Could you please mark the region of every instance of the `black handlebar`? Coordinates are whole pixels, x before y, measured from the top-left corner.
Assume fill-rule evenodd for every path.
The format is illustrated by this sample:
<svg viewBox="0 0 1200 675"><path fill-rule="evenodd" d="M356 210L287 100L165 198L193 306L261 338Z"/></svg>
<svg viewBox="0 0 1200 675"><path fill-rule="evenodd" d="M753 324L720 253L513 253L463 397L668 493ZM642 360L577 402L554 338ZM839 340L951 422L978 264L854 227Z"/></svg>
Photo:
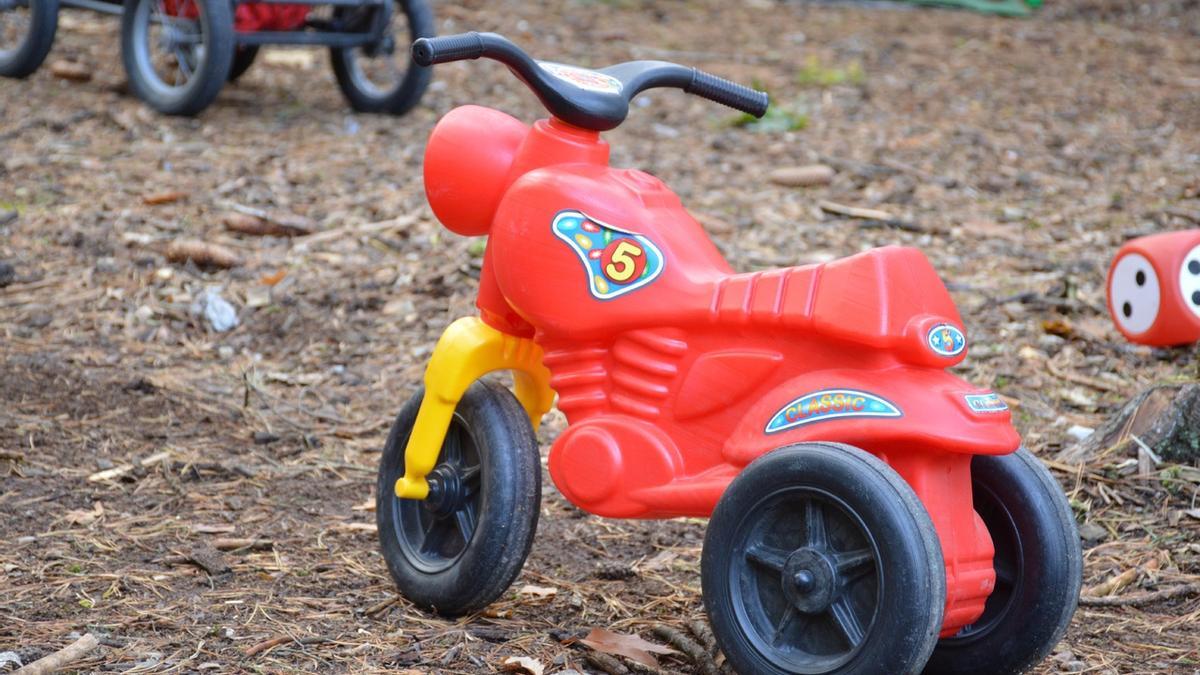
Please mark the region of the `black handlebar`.
<svg viewBox="0 0 1200 675"><path fill-rule="evenodd" d="M471 32L462 34L431 38L421 38L415 41L412 46L412 55L414 62L421 66L425 66L459 60L477 59L483 55L485 50L484 44L479 33Z"/></svg>
<svg viewBox="0 0 1200 675"><path fill-rule="evenodd" d="M497 34L471 32L455 35L415 40L412 47L413 61L421 66L486 57L507 65L538 97L552 115L575 126L602 131L617 127L628 115L628 104L638 93L651 88L677 88L757 117L764 115L769 102L766 94L696 69L660 61L632 61L595 71L566 65L535 61L512 42Z"/></svg>
<svg viewBox="0 0 1200 675"><path fill-rule="evenodd" d="M693 78L689 86L683 89L687 92L760 118L765 114L769 103L768 95L764 92L758 91L703 71L693 69Z"/></svg>

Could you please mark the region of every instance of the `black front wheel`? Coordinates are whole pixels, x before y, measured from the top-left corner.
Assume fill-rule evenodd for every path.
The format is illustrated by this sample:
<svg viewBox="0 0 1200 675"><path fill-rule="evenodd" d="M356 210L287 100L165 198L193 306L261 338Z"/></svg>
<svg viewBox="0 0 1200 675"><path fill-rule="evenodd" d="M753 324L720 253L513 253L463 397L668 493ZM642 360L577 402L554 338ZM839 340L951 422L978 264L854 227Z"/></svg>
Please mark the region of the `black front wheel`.
<svg viewBox="0 0 1200 675"><path fill-rule="evenodd" d="M954 636L939 641L925 672L930 674L947 675L1020 673L1044 658L1062 637L1077 605L1082 578L1082 554L1074 518L1062 489L1036 457L1023 448L1008 456L976 456L971 462L974 507L986 525L995 545L996 586L985 606L984 615Z"/></svg>
<svg viewBox="0 0 1200 675"><path fill-rule="evenodd" d="M452 616L478 611L500 596L518 575L531 548L540 506L540 458L536 439L526 412L506 388L490 381L473 383L457 406L435 468L428 477L431 492L425 500L399 499L393 488L404 472L404 453L424 392L420 389L398 414L385 446L378 477L376 514L381 548L391 574L401 594L419 606Z"/></svg>
<svg viewBox="0 0 1200 675"><path fill-rule="evenodd" d="M232 4L226 0L125 0L121 23L122 58L132 91L150 106L163 114L188 116L198 114L214 100L228 77L235 48Z"/></svg>
<svg viewBox="0 0 1200 675"><path fill-rule="evenodd" d="M942 623L945 600L945 574L939 542L931 520L911 488L885 463L861 450L839 443L804 443L777 449L751 463L730 485L714 510L705 538L702 555L703 598L714 634L736 672L762 674L912 674L920 671L934 647Z"/></svg>
<svg viewBox="0 0 1200 675"><path fill-rule="evenodd" d="M430 83L432 69L416 65L411 59L409 47L417 38L435 36L433 12L425 0L389 0L389 4L379 7L339 8L334 17L346 30L366 32L381 31L380 41L360 47L331 49L331 62L339 87L353 108L361 112L401 115L416 106Z"/></svg>
<svg viewBox="0 0 1200 675"><path fill-rule="evenodd" d="M23 78L35 72L47 56L53 44L57 26L58 0L0 0L0 77Z"/></svg>

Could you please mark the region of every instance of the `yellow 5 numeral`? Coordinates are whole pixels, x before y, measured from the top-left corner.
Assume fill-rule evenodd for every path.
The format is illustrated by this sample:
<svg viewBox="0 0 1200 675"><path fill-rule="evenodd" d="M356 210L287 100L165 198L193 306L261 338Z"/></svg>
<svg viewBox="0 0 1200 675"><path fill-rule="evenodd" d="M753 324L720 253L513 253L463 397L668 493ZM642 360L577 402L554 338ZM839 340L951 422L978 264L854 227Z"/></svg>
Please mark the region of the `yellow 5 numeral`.
<svg viewBox="0 0 1200 675"><path fill-rule="evenodd" d="M625 283L634 277L638 266L635 262L644 255L643 249L628 240L619 241L613 252L610 260L604 269L606 276L618 283Z"/></svg>

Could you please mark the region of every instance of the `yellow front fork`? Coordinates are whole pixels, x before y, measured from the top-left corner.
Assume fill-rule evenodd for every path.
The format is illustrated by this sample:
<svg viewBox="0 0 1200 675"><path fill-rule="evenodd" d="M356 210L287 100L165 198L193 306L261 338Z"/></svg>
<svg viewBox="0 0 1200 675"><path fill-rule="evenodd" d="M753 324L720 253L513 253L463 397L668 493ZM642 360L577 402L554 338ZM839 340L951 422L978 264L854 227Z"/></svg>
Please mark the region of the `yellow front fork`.
<svg viewBox="0 0 1200 675"><path fill-rule="evenodd" d="M550 374L542 363L542 349L530 339L512 336L492 328L476 317L465 317L455 321L445 330L436 345L424 375L425 391L405 452L405 474L395 483L395 494L400 498L425 499L429 489L426 477L435 467L455 409L471 383L488 373L499 370L511 370L514 377L515 395L529 416L534 429L538 428L541 418L552 407L554 394L549 385Z"/></svg>

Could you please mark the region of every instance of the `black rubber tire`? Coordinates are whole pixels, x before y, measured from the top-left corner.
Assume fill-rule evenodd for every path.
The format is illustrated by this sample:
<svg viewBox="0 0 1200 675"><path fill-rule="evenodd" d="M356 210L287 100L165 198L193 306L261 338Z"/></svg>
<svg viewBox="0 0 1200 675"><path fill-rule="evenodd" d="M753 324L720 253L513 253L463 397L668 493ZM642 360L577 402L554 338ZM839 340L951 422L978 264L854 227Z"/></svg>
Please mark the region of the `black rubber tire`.
<svg viewBox="0 0 1200 675"><path fill-rule="evenodd" d="M464 518L461 507L439 518L434 517L430 502L396 498L393 485L404 473L404 451L424 392L420 389L398 414L384 449L378 477L376 517L382 553L400 593L419 606L450 617L478 611L499 597L518 575L531 548L537 524L541 494L540 458L536 439L526 412L506 388L494 382L475 382L458 404L438 465L430 476L454 474L453 481L472 482L460 468L471 466L471 449L478 464L474 493L465 499L470 513ZM422 552L419 532L426 522L441 528L442 536L454 535L435 551ZM447 533L448 526L459 534Z"/></svg>
<svg viewBox="0 0 1200 675"><path fill-rule="evenodd" d="M389 90L376 91L362 87L356 82L353 61L361 56L361 48L332 48L331 53L331 63L339 88L354 110L367 113L385 113L395 115L403 115L418 104L431 80L433 69L416 65L406 56L407 69L398 83ZM420 37L433 37L437 34L432 9L426 0L392 0L393 16L403 15L407 22L408 35L394 35L395 49L407 56L411 43Z"/></svg>
<svg viewBox="0 0 1200 675"><path fill-rule="evenodd" d="M232 3L227 0L195 0L203 30L204 55L192 77L184 85L174 86L164 83L136 44L135 23L140 20L139 6L148 7L155 0L125 0L121 21L121 47L123 64L133 93L155 110L167 115L190 116L198 114L213 102L228 78L235 48Z"/></svg>
<svg viewBox="0 0 1200 675"><path fill-rule="evenodd" d="M989 529L996 547L997 585L980 620L938 643L925 672L932 675L953 674L1019 674L1044 658L1064 635L1078 602L1082 576L1082 555L1075 520L1063 490L1037 458L1023 448L1008 456L977 456L971 461L975 507Z"/></svg>
<svg viewBox="0 0 1200 675"><path fill-rule="evenodd" d="M813 673L864 674L920 672L933 648L942 624L945 601L945 571L939 541L928 514L909 485L882 461L855 447L831 443L808 443L782 447L754 461L731 483L715 509L706 534L702 555L703 599L716 639L736 672L747 674ZM796 579L807 570L806 551L823 550L813 542L824 542L829 568L858 569L857 573L838 572L806 590L782 585L783 578ZM802 606L824 590L829 591L828 606ZM837 618L840 610L856 615L854 623ZM780 614L777 625L768 604ZM870 559L862 560L862 551L870 551ZM781 635L789 641L776 647ZM806 623L796 631L798 617ZM797 516L797 499L804 503ZM851 634L859 635L854 647ZM866 623L860 618L872 612ZM857 564L839 562L857 559Z"/></svg>
<svg viewBox="0 0 1200 675"><path fill-rule="evenodd" d="M227 79L228 82L236 82L240 77L246 73L253 64L259 50L257 45L236 46Z"/></svg>
<svg viewBox="0 0 1200 675"><path fill-rule="evenodd" d="M53 45L57 28L58 0L30 0L30 23L28 31L19 44L6 49L0 44L0 76L15 78L24 78L35 72L44 61Z"/></svg>

